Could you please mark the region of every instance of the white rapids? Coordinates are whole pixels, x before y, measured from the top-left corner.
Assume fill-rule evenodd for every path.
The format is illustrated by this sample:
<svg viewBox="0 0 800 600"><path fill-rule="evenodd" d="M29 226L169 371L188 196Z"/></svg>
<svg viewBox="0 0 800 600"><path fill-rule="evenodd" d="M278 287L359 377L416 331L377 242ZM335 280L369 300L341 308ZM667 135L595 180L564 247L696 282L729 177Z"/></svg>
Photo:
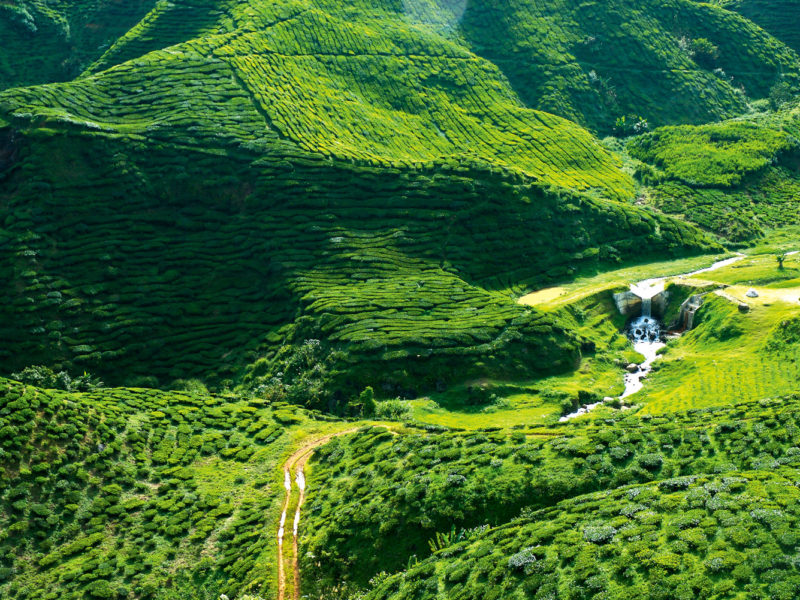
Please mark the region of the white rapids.
<svg viewBox="0 0 800 600"><path fill-rule="evenodd" d="M651 316L652 306L652 298L665 289L665 284L668 279L689 277L717 270L735 263L746 257L738 252L735 256L715 262L709 267L678 275L645 280L631 285L629 290L642 299L642 315L633 321L630 325L628 334L636 351L646 359L639 364L636 372L626 374L624 378L624 393L617 398L621 400L638 392L644 387L644 380L651 371L653 363L658 357L658 351L667 345L661 341L661 323ZM604 404L605 400L579 407L575 412L562 416L559 421L564 422L585 414Z"/></svg>

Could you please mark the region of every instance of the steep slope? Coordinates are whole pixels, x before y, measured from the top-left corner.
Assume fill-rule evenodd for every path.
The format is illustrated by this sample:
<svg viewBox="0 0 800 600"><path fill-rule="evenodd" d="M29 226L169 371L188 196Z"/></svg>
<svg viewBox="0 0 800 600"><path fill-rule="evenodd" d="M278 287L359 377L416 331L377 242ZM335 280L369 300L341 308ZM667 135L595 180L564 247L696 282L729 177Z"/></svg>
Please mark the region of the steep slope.
<svg viewBox="0 0 800 600"><path fill-rule="evenodd" d="M579 3L564 1L519 0L498 2L491 1L467 3L459 29L472 50L500 67L526 105L564 116L600 132L613 132L620 117L642 116L652 126L713 121L742 112L747 98L765 98L774 84L785 80L797 84L798 55L745 18L710 3L697 3L690 0L647 0L635 3L618 0ZM782 14L777 7L769 9L772 15ZM616 132L629 134L623 124ZM785 17L787 29L794 21Z"/></svg>
<svg viewBox="0 0 800 600"><path fill-rule="evenodd" d="M141 20L154 4L154 0L127 0L123 2L116 0L15 0L0 3L0 38L3 42L0 52L0 90L12 87L67 80L76 77L123 34Z"/></svg>
<svg viewBox="0 0 800 600"><path fill-rule="evenodd" d="M270 363L281 344L297 348L307 339L322 339L336 383L319 402L334 406L369 383L388 395L461 377L567 369L574 363L580 343L551 318L516 304L504 288L568 276L578 269L650 253L670 256L714 247L690 226L626 205L634 187L617 160L576 124L522 106L495 67L440 35L382 11L335 9L320 2L264 2L222 4L212 27L201 10L190 20L173 13L184 5L160 6L101 61L149 50L165 27L179 43L68 83L8 91L0 97L7 159L0 192L2 269L8 281L0 315L3 337L15 342L2 350L10 370L27 361L91 370L116 383L136 374L168 380L198 374L216 383L241 377L244 366L264 357Z"/></svg>

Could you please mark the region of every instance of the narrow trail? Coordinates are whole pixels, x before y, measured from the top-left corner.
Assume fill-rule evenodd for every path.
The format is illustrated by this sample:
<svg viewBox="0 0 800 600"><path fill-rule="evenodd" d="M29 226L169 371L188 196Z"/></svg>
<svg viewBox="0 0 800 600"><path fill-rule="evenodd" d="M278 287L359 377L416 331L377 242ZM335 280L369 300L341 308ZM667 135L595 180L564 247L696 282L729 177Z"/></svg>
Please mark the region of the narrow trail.
<svg viewBox="0 0 800 600"><path fill-rule="evenodd" d="M293 487L297 488L299 493L292 528L292 548L290 569L292 573L293 590L291 596L293 600L300 600L300 577L298 555L299 528L301 515L301 509L305 501L306 483L304 469L308 461L316 449L334 438L356 432L361 427L357 427L324 436L313 440L306 443L289 457L284 464L284 482L285 496L277 533L278 553L278 600L286 600L287 578L286 558L284 554L284 542L287 516L291 503Z"/></svg>

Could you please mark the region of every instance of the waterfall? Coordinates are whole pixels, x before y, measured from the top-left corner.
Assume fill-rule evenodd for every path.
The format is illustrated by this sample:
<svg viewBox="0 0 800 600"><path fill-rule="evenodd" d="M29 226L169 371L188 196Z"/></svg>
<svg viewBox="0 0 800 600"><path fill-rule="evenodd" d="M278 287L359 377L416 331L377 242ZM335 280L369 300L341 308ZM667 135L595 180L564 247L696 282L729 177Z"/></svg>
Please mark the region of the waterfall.
<svg viewBox="0 0 800 600"><path fill-rule="evenodd" d="M642 298L642 317L651 317L651 313L652 299L651 297Z"/></svg>

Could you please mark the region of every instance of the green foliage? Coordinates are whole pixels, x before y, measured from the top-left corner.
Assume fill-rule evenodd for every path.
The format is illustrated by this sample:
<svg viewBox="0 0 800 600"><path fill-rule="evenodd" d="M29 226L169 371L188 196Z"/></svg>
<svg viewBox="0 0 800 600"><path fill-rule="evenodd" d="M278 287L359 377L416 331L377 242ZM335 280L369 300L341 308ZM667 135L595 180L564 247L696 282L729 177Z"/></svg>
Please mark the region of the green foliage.
<svg viewBox="0 0 800 600"><path fill-rule="evenodd" d="M0 596L37 599L56 595L60 598L199 598L216 600L223 592L234 598L246 586L254 591L272 589L263 572L274 560L272 520L277 518L280 485L269 485L285 450L287 428L307 422L309 413L295 415L291 425L278 424L280 409L256 400L183 392L161 392L153 390L104 389L85 393L45 390L0 378L0 567L6 575L0 581Z"/></svg>
<svg viewBox="0 0 800 600"><path fill-rule="evenodd" d="M715 45L709 40L705 38L698 38L691 41L690 47L693 59L701 66L708 69L713 69L716 65L719 55L719 47Z"/></svg>
<svg viewBox="0 0 800 600"><path fill-rule="evenodd" d="M616 119L614 126L614 133L621 137L626 137L634 135L639 135L645 133L650 128L647 120L642 117L634 115L624 115Z"/></svg>
<svg viewBox="0 0 800 600"><path fill-rule="evenodd" d="M783 81L775 84L770 90L769 99L770 107L774 110L778 110L793 99L794 95L794 91L791 85L787 82Z"/></svg>
<svg viewBox="0 0 800 600"><path fill-rule="evenodd" d="M474 52L498 65L527 105L566 117L601 133L612 133L617 119L624 115L640 115L653 126L708 122L745 112L747 98L764 98L785 72L796 82L798 55L748 20L724 7L683 0L647 0L633 4L621 0L581 3L560 0L544 2L533 0L466 2L457 30ZM796 0L781 0L776 7L766 0L753 0L764 14L790 36L797 37L791 16L796 10ZM435 23L436 11L444 12L445 2L419 2L429 9L416 9L420 22Z"/></svg>
<svg viewBox="0 0 800 600"><path fill-rule="evenodd" d="M48 367L41 365L36 365L27 367L20 372L11 374L11 378L24 383L43 388L80 392L85 391L91 391L95 389L104 387L104 383L97 378L86 372L81 375L76 377L71 377L66 371L61 371L57 373Z"/></svg>
<svg viewBox="0 0 800 600"><path fill-rule="evenodd" d="M393 400L387 400L376 403L375 408L375 418L380 419L394 421L400 421L410 417L412 411L408 403L398 399Z"/></svg>
<svg viewBox="0 0 800 600"><path fill-rule="evenodd" d="M327 588L342 585L364 587L377 572L403 569L411 555L425 556L439 533L489 524L501 525L524 509L541 509L596 490L609 490L630 484L657 481L664 490L685 490L700 474L774 468L779 465L797 466L794 446L800 442L800 396L776 400L671 414L667 417L643 417L622 413L613 419L565 423L554 430L529 432L523 439L507 431L394 435L376 430L335 440L317 452L309 485L309 502L302 540L303 567L316 575L305 582L307 589L323 593ZM619 527L612 522L598 523L587 517L586 529L580 529L580 538L596 543L613 539ZM460 546L455 542L444 553Z"/></svg>
<svg viewBox="0 0 800 600"><path fill-rule="evenodd" d="M794 481L797 469L781 469L774 473L762 472L691 477L681 481L681 486L673 489L657 484L625 487L572 500L526 516L452 546L403 573L385 580L364 596L370 599L438 598L437 589L444 589L448 595L472 598L550 597L587 598L599 596L609 598L722 598L755 597L792 598L800 591L800 582L792 557L794 537L791 532L800 518ZM750 538L741 538L742 532L759 532ZM448 574L465 573L455 579Z"/></svg>
<svg viewBox="0 0 800 600"><path fill-rule="evenodd" d="M374 415L376 411L376 405L374 397L374 390L368 386L360 393L358 400L359 404L361 405L362 413L366 418Z"/></svg>
<svg viewBox="0 0 800 600"><path fill-rule="evenodd" d="M760 171L773 164L781 153L797 149L799 143L787 133L745 122L728 122L726 123L698 126L665 127L633 140L628 147L629 152L637 159L654 164L663 170L668 177L696 187L731 187L741 184L744 178Z"/></svg>

